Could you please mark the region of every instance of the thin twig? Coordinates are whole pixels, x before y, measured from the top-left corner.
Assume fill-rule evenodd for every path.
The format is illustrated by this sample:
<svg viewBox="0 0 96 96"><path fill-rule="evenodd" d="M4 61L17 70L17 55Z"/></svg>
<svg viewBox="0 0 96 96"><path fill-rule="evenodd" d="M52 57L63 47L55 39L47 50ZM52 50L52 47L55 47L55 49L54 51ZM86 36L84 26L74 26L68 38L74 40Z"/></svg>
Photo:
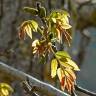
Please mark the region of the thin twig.
<svg viewBox="0 0 96 96"><path fill-rule="evenodd" d="M27 81L24 81L22 82L22 86L27 93L27 94L29 94L33 96L34 95L34 96L39 96L39 94L36 93L36 92L34 92L35 90L34 90L35 89L35 86L31 87L28 83ZM33 95L32 94L33 94Z"/></svg>
<svg viewBox="0 0 96 96"><path fill-rule="evenodd" d="M96 93L93 92L83 88L77 85L75 85L75 90L82 92L91 96L96 96Z"/></svg>

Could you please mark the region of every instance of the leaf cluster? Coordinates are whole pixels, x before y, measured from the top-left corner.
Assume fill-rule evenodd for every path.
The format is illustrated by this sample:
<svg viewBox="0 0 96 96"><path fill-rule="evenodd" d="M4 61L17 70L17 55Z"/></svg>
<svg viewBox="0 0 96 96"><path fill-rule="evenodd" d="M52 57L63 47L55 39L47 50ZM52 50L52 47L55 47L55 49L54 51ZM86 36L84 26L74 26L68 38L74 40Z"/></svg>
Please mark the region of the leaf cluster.
<svg viewBox="0 0 96 96"><path fill-rule="evenodd" d="M46 54L47 56L50 52L51 53L53 54L53 58L50 63L51 65L51 77L53 78L57 75L59 79L61 85L61 89L63 90L67 89L67 91L71 94L72 91L74 91L74 84L76 80L76 78L75 71L79 71L80 70L76 64L71 58L69 54L65 51L58 51L56 48L55 43L58 42L64 44L68 44L66 45L70 46L72 37L71 36L68 30L72 27L71 26L69 23L69 17L70 17L69 13L63 10L55 10L51 12L47 17L46 14L46 9L42 6L39 4L37 4L37 8L24 7L24 10L35 16L41 17L40 18L42 22L43 20L43 26L40 26L37 21L33 20L24 21L20 26L19 31L19 35L20 39L25 39L26 35L30 37L30 39L31 39L35 40L32 42L32 52L34 55L38 55L40 57L44 56L42 57L46 58ZM37 38L33 39L33 35L31 34L34 32L36 32L41 35L40 39Z"/></svg>

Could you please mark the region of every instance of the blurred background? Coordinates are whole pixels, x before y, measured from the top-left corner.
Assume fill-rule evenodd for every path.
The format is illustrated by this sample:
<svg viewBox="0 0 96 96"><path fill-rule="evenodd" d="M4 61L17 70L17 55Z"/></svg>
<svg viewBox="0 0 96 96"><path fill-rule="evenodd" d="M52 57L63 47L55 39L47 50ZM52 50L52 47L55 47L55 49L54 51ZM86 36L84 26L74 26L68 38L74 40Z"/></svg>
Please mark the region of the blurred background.
<svg viewBox="0 0 96 96"><path fill-rule="evenodd" d="M31 15L22 11L22 8L26 6L32 7L36 7L36 2L39 1L47 10L48 15L52 10L57 9L66 9L70 14L70 22L72 26L72 35L73 39L72 41L72 45L70 48L66 48L64 49L68 50L74 61L75 60L76 61L81 70L81 71L77 73L77 83L84 88L96 92L96 0L0 0L0 61L1 61L17 69L25 72L45 82L49 83L58 88L60 88L58 79L51 79L50 72L50 64L38 64L35 58L34 60L33 58L31 46L31 40L30 40L27 38L24 42L23 40L19 40L18 35L18 28L23 21L26 20L30 19L34 19L38 20L38 18ZM11 84L14 87L15 91L13 96L24 96L23 92L21 92L22 89L17 81L13 79L11 80L12 77L6 77L6 75L2 76L4 75L0 74L0 82L7 82ZM89 96L85 94L80 92L77 92L78 96Z"/></svg>

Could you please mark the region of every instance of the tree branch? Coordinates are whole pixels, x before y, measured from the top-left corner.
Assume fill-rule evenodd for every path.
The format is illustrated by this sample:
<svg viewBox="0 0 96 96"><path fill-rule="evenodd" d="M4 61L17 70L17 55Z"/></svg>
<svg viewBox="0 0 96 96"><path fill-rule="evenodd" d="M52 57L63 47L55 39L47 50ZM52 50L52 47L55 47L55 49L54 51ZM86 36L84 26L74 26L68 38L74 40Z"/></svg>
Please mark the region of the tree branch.
<svg viewBox="0 0 96 96"><path fill-rule="evenodd" d="M42 93L46 94L50 94L48 93L53 94L55 94L51 96L70 96L70 95L56 88L49 84L43 82L35 78L34 77L27 74L14 68L12 68L12 67L7 65L7 64L0 62L0 74L3 72L6 77L5 73L6 75L7 73L10 79L12 75L12 78L13 76L15 80L23 81L27 79L27 77L34 88L34 86L37 87L36 91L41 91L39 92L45 91ZM96 96L96 93L92 92L77 85L75 85L75 90L78 91L82 92L91 96Z"/></svg>
<svg viewBox="0 0 96 96"><path fill-rule="evenodd" d="M96 93L90 91L81 87L77 85L75 85L75 90L82 92L91 96L96 96Z"/></svg>
<svg viewBox="0 0 96 96"><path fill-rule="evenodd" d="M7 64L0 62L0 73L2 72L5 74L3 75L8 74L9 78L13 77L16 81L17 78L17 80L22 81L26 80L28 78L30 82L33 86L37 86L40 90L42 90L46 92L46 94L50 94L48 93L53 94L55 94L51 96L71 96L66 93L54 87L50 84L45 83L35 78L34 77L27 74L14 68L12 68L12 67L7 65Z"/></svg>

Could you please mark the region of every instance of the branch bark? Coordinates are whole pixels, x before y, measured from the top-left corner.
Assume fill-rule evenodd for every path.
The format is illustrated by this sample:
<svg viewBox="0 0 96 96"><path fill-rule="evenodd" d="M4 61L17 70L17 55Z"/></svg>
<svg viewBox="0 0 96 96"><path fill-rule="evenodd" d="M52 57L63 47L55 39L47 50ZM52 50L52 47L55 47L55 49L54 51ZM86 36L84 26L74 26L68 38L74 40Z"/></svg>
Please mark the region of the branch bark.
<svg viewBox="0 0 96 96"><path fill-rule="evenodd" d="M75 85L75 88L76 90L84 93L91 96L96 96L96 93L90 91L81 87L77 85Z"/></svg>
<svg viewBox="0 0 96 96"><path fill-rule="evenodd" d="M44 91L43 93L46 94L50 93L55 95L52 96L70 96L70 95L62 91L47 83L45 83L35 78L34 77L27 74L14 68L13 68L2 62L0 62L0 73L3 72L6 74L10 74L9 75L10 78L11 76L16 78L14 79L16 79L22 82L23 80L24 82L27 78L33 86L34 88L34 86L38 88L35 90L41 92ZM75 90L78 91L82 92L91 96L96 96L96 93L92 92L77 85L75 85Z"/></svg>
<svg viewBox="0 0 96 96"><path fill-rule="evenodd" d="M4 72L5 74L9 74L10 78L11 76L16 78L21 81L23 81L27 79L28 78L30 82L30 84L31 82L33 86L35 86L39 87L39 89L45 90L46 94L50 93L55 95L52 96L71 96L66 93L56 88L49 84L43 82L35 78L34 77L27 74L23 72L11 67L4 63L0 62L0 72Z"/></svg>

